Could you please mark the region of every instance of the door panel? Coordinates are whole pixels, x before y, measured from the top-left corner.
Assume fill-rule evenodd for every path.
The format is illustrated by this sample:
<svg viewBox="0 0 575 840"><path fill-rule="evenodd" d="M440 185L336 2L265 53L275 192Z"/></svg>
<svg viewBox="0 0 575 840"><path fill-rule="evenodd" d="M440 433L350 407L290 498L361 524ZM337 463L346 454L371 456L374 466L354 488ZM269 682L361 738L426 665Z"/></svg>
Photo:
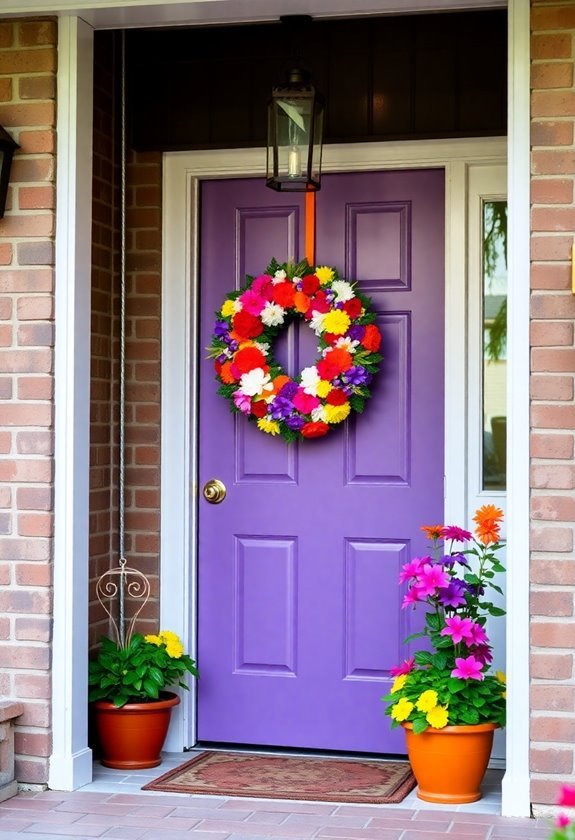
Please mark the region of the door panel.
<svg viewBox="0 0 575 840"><path fill-rule="evenodd" d="M203 741L391 753L404 751L402 733L391 733L379 698L389 689L389 669L409 654L402 641L412 630L412 611L402 611L397 579L401 565L426 547L419 525L443 520L443 170L325 175L317 199L317 264L334 265L372 298L382 332L383 363L365 411L324 439L290 444L263 434L242 416L232 414L217 392L211 361L201 363L199 403L199 481L220 477L229 491L221 506L199 501L198 578L199 697L198 738ZM299 259L302 252L303 197L267 191L260 180L208 181L202 185L201 309L200 349L209 344L214 314L230 290L243 284L245 273L261 274L272 257ZM303 321L297 321L277 340L283 363L293 375L316 358L315 336Z"/></svg>

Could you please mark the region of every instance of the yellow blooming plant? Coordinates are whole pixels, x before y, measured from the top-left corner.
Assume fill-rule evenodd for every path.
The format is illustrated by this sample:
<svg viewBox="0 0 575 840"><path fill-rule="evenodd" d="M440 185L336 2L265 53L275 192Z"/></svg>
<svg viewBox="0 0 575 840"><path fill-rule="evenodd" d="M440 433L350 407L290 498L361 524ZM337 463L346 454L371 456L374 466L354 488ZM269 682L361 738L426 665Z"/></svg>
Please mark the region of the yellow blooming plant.
<svg viewBox="0 0 575 840"><path fill-rule="evenodd" d="M164 689L175 686L188 689L188 685L183 681L187 672L198 677L197 665L184 651L184 647L178 635L170 630L144 636L134 632L124 645L102 636L100 650L96 658L89 663L89 701L106 700L120 708L129 702L139 702L157 700Z"/></svg>

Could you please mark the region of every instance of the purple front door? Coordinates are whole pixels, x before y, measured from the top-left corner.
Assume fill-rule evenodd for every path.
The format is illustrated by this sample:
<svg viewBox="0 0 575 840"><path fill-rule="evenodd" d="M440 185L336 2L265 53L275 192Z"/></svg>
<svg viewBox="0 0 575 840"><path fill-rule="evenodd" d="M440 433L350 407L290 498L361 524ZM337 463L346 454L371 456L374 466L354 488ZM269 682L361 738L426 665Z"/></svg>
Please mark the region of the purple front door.
<svg viewBox="0 0 575 840"><path fill-rule="evenodd" d="M383 334L383 362L365 412L325 438L290 445L264 434L242 416L232 415L224 399L218 396L211 362L203 359L215 316L229 290L243 284L245 274L261 274L271 259L303 256L303 197L267 191L261 179L210 181L202 186L201 299L199 425L199 484L218 477L227 487L227 498L218 506L199 499L198 737L200 741L383 753L404 752L402 733L391 733L379 698L389 690L389 669L408 655L402 640L411 632L411 611L402 610L397 578L400 565L426 548L419 526L443 521L443 335L444 171L437 170L325 175L317 199L317 264L334 265L372 298ZM289 373L296 373L315 359L315 336L303 320L290 325L280 351Z"/></svg>

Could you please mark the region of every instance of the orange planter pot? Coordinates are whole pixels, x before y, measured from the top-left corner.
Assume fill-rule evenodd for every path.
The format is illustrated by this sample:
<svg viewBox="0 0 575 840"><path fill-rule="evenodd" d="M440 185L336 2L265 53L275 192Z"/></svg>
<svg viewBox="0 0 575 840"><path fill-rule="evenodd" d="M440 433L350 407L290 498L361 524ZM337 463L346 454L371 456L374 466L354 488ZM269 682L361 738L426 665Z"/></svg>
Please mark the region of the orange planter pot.
<svg viewBox="0 0 575 840"><path fill-rule="evenodd" d="M429 729L419 734L413 734L411 723L404 723L409 760L418 785L417 797L425 801L454 805L473 802L481 798L480 786L488 764L492 747L494 730L499 727L495 724L489 723L465 726L448 726L442 729Z"/></svg>
<svg viewBox="0 0 575 840"><path fill-rule="evenodd" d="M142 769L158 766L161 762L161 752L168 730L172 708L180 703L180 697L170 692L164 692L158 701L135 703L129 703L119 709L110 702L98 700L92 704L95 716L95 724L101 751L100 760L102 765L117 769Z"/></svg>

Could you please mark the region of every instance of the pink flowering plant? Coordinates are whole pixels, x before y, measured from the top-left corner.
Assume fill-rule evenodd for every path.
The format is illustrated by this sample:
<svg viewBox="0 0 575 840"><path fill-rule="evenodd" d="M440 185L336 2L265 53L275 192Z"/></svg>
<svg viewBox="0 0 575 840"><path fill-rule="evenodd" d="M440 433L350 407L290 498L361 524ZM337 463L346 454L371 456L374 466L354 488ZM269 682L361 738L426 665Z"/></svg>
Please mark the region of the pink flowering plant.
<svg viewBox="0 0 575 840"><path fill-rule="evenodd" d="M471 725L490 722L503 727L505 723L505 676L500 672L489 674L492 657L492 647L485 631L488 616L504 616L505 611L491 602L489 590L503 594L494 579L505 570L496 554L503 544L500 539L501 510L492 505L484 505L474 515L475 529L474 534L456 526L423 526L423 530L432 542L430 555L414 558L402 567L399 583L408 585L402 607L415 609L426 604L425 629L408 637L407 642L420 637L427 638L430 649L419 650L401 665L390 669L394 680L389 694L381 699L388 704L385 713L392 718L392 729L405 722L411 723L416 734L431 728L440 729L448 725Z"/></svg>
<svg viewBox="0 0 575 840"><path fill-rule="evenodd" d="M559 813L556 818L553 832L550 836L549 840L575 840L575 823L570 816L564 813ZM567 785L563 785L560 790L559 796L557 802L559 806L571 808L575 808L575 787Z"/></svg>

